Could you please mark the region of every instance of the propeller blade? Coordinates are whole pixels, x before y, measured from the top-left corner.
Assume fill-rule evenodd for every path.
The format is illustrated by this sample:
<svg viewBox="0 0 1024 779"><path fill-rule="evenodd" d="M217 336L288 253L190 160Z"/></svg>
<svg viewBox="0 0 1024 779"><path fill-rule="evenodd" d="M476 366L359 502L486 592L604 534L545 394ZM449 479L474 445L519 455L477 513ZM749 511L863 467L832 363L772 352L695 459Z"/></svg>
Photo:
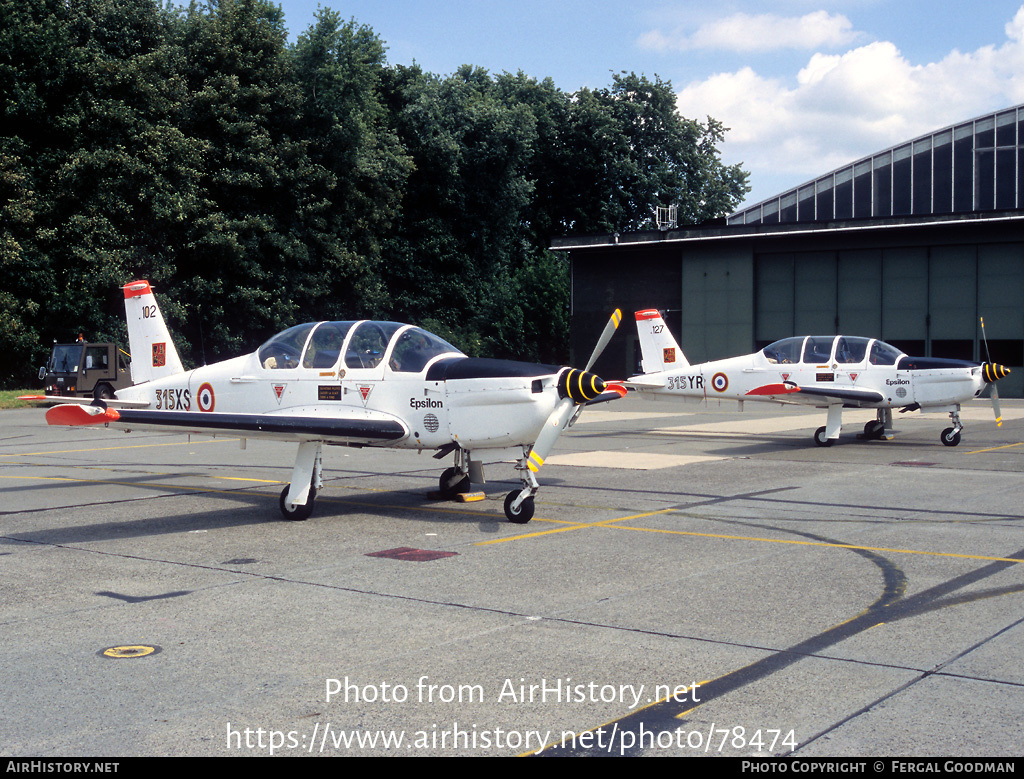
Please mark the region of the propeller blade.
<svg viewBox="0 0 1024 779"><path fill-rule="evenodd" d="M991 390L990 394L992 401L997 427L1002 425L1002 420L997 388L995 382L1000 379L1006 376L1010 371L1000 364L995 364L991 362L991 356L989 350L983 317L980 317L981 328L986 354L986 362L982 365L984 379L991 384Z"/></svg>
<svg viewBox="0 0 1024 779"><path fill-rule="evenodd" d="M562 431L578 417L584 406L608 391L625 394L625 388L617 385L608 385L596 375L589 372L614 334L621 320L621 311L616 308L606 325L584 370L568 369L562 371L557 380L557 389L560 398L537 438L527 459L527 466L534 473L538 472L549 455Z"/></svg>
<svg viewBox="0 0 1024 779"><path fill-rule="evenodd" d="M987 341L987 336L985 331L985 327L983 317L979 317L980 321L980 325L982 333L986 354L986 361L991 363L991 358Z"/></svg>
<svg viewBox="0 0 1024 779"><path fill-rule="evenodd" d="M575 402L569 396L560 400L546 422L531 450L527 463L528 468L536 474L543 465L545 460L549 455L562 431L573 414L576 406Z"/></svg>
<svg viewBox="0 0 1024 779"><path fill-rule="evenodd" d="M615 332L620 322L622 317L620 309L616 309L612 314L601 335L590 358L583 371L589 371L597 360Z"/></svg>

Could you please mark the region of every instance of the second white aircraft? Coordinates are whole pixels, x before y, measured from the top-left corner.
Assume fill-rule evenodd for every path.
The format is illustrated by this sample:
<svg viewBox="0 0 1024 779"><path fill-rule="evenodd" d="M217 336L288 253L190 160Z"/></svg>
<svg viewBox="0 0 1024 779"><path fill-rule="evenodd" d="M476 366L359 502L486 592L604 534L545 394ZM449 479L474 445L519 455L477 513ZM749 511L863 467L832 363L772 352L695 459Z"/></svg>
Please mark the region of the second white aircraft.
<svg viewBox="0 0 1024 779"><path fill-rule="evenodd" d="M782 402L827 408L827 423L814 432L814 442L822 447L830 445L839 438L843 408L877 408L876 419L866 424L862 436L869 439L892 438L893 410L948 413L953 423L940 434L943 445L955 446L961 441L961 403L978 396L991 383L997 425L1002 423L994 383L1009 372L1003 365L907 355L888 343L867 337L835 335L789 337L750 354L691 366L657 310L642 310L635 314L642 355L642 375L630 377L625 386L638 391L688 397Z"/></svg>

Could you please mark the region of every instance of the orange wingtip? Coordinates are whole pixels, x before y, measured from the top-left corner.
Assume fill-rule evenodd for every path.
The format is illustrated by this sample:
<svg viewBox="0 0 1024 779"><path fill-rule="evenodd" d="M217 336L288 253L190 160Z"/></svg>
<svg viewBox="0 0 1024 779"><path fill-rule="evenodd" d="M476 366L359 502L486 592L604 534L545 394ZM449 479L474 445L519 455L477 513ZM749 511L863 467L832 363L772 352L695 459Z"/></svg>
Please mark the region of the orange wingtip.
<svg viewBox="0 0 1024 779"><path fill-rule="evenodd" d="M605 392L606 391L614 392L621 397L625 397L627 393L627 389L622 385L610 382L606 382Z"/></svg>
<svg viewBox="0 0 1024 779"><path fill-rule="evenodd" d="M765 385L758 387L747 392L746 395L751 396L759 396L757 395L767 396L800 392L799 387L782 383Z"/></svg>
<svg viewBox="0 0 1024 779"><path fill-rule="evenodd" d="M115 409L92 406L66 404L53 407L46 412L46 420L49 425L66 426L74 426L104 424L120 419L120 415Z"/></svg>
<svg viewBox="0 0 1024 779"><path fill-rule="evenodd" d="M44 395L24 395L22 396L18 396L17 400L39 401L43 401L48 398Z"/></svg>
<svg viewBox="0 0 1024 779"><path fill-rule="evenodd" d="M636 321L640 321L660 317L660 311L653 309L647 309L649 310L635 311L635 317Z"/></svg>

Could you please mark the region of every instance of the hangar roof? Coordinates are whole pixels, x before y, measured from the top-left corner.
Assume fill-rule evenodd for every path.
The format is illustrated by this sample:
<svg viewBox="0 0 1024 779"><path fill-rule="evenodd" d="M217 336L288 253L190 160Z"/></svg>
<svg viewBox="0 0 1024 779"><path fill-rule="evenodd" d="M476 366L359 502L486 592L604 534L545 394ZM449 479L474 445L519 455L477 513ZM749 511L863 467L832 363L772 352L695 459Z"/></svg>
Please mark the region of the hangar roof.
<svg viewBox="0 0 1024 779"><path fill-rule="evenodd" d="M856 219L877 219L1016 210L1024 208L1024 104L959 123L892 147L835 170L791 190L734 213L727 219L729 225L804 223Z"/></svg>

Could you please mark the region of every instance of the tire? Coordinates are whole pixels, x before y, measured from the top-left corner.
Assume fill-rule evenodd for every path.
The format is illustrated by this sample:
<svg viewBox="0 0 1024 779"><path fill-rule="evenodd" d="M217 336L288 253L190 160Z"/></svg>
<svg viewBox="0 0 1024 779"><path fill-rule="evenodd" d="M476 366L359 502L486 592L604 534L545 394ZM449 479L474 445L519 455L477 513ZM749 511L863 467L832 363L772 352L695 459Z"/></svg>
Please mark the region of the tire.
<svg viewBox="0 0 1024 779"><path fill-rule="evenodd" d="M512 491L506 497L504 504L504 510L506 516L510 522L518 524L526 524L532 519L535 509L534 499L532 496L525 498L516 511L512 509L512 504L519 495L521 491Z"/></svg>
<svg viewBox="0 0 1024 779"><path fill-rule="evenodd" d="M814 434L814 441L816 445L824 447L831 446L833 442L833 440L826 437L826 427L822 426L817 429Z"/></svg>
<svg viewBox="0 0 1024 779"><path fill-rule="evenodd" d="M864 427L863 437L868 440L880 440L884 433L885 428L884 424L876 420L867 422Z"/></svg>
<svg viewBox="0 0 1024 779"><path fill-rule="evenodd" d="M451 486L447 486L450 479L457 473L456 469L453 467L445 470L441 475L439 479L439 491L445 499L453 499L455 495L468 493L471 489L471 483L468 475L464 475L464 477Z"/></svg>
<svg viewBox="0 0 1024 779"><path fill-rule="evenodd" d="M94 388L93 397L96 400L109 400L114 399L115 395L113 388L109 384L101 383Z"/></svg>
<svg viewBox="0 0 1024 779"><path fill-rule="evenodd" d="M961 442L961 436L960 432L951 427L944 430L939 438L945 446L955 447Z"/></svg>
<svg viewBox="0 0 1024 779"><path fill-rule="evenodd" d="M311 487L307 501L303 504L299 504L289 511L286 504L286 499L291 485L287 485L284 489L281 494L279 502L280 509L284 519L291 521L303 521L309 518L313 511L315 498L315 490Z"/></svg>

